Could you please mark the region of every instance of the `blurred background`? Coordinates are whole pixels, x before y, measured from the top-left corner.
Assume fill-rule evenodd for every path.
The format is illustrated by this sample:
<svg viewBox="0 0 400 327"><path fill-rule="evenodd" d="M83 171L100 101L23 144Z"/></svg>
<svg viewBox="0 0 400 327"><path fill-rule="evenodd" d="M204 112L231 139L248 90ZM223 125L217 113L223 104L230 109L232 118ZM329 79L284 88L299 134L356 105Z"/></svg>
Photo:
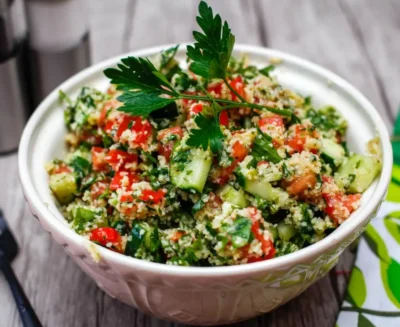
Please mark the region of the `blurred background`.
<svg viewBox="0 0 400 327"><path fill-rule="evenodd" d="M43 97L65 79L87 66L136 49L164 44L188 42L192 40L191 32L196 25L197 0L0 0L0 153L4 154L0 159L0 206L4 211L21 247L21 254L12 265L45 326L69 326L68 319L74 318L74 326L166 326L171 324L149 317L109 298L76 266L56 243L43 231L25 203L18 181L16 148L25 121ZM245 43L279 49L297 55L321 65L344 77L366 95L381 113L388 128L392 126L400 100L400 40L400 0L376 0L212 0L207 2L229 22L238 43ZM334 324L354 256L349 250L345 252L335 270L296 299L272 313L245 324L249 326L330 326ZM20 326L15 305L6 291L7 285L0 277L0 326Z"/></svg>

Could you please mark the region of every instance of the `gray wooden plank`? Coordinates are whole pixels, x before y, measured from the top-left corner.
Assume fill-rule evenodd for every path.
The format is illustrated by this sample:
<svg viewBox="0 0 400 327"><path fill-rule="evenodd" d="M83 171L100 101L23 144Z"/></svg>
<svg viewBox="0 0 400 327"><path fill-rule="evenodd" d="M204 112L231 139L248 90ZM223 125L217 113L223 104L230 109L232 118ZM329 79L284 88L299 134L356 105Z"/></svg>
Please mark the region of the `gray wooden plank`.
<svg viewBox="0 0 400 327"><path fill-rule="evenodd" d="M41 227L39 223L31 214L25 202L19 183L17 169L17 156L13 155L0 159L0 170L8 172L0 177L0 184L3 190L0 199L0 206L4 211L7 220L19 244L20 254L13 264L13 268L25 291L43 324L47 326L64 326L73 317L78 318L80 326L93 326L97 310L96 295L102 293L91 279L76 266L59 245L54 242L51 238ZM1 322L5 326L21 326L16 308L4 279L0 277L0 294Z"/></svg>
<svg viewBox="0 0 400 327"><path fill-rule="evenodd" d="M381 97L380 88L375 75L371 71L370 63L365 55L365 51L358 40L358 36L353 29L339 2L327 0L317 1L310 0L298 1L280 1L267 0L258 2L262 5L262 16L266 23L266 32L269 41L268 46L286 51L310 60L329 69L343 77L354 85L376 106L387 125L391 126L391 120L385 109L385 99ZM364 0L364 4L357 9L362 12L366 6ZM379 6L388 6L388 2L379 2ZM380 25L375 25L376 29L380 29ZM385 28L381 31L389 32Z"/></svg>
<svg viewBox="0 0 400 327"><path fill-rule="evenodd" d="M383 103L384 107L393 120L397 113L400 103L400 95L398 91L398 86L400 83L400 66L398 63L400 56L400 44L397 40L400 30L399 20L400 10L400 2L396 0L390 0L379 2L372 0L362 0L346 1L340 0L340 6L350 25L360 47L362 49L369 64L369 68L375 78Z"/></svg>

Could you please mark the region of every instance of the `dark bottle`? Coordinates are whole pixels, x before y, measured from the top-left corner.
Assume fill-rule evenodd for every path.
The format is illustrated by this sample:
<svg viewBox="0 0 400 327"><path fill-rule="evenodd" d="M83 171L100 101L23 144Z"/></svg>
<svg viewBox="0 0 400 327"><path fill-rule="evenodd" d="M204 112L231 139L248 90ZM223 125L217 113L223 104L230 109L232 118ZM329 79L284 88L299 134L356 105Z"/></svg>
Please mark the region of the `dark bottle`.
<svg viewBox="0 0 400 327"><path fill-rule="evenodd" d="M26 61L26 24L22 0L0 0L0 103L0 154L11 152L17 149L21 134L31 110L30 103L27 92L27 81L28 75Z"/></svg>

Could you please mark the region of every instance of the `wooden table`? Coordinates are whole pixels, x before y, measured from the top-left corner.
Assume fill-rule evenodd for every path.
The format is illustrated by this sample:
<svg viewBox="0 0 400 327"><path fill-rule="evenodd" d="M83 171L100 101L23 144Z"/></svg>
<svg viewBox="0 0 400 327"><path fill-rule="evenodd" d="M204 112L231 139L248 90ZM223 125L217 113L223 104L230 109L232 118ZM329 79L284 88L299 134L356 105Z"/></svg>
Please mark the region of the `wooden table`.
<svg viewBox="0 0 400 327"><path fill-rule="evenodd" d="M249 43L283 50L308 59L324 66L339 74L356 86L368 97L380 112L389 128L393 124L394 116L400 101L400 43L398 39L400 32L400 0L377 1L373 0L247 0L216 0L208 2L230 23L238 43ZM13 266L26 292L44 325L52 327L65 326L167 326L174 325L146 315L112 299L100 290L91 279L78 268L62 249L41 227L37 220L33 218L24 200L19 183L17 169L17 154L0 157L0 206L4 211L19 243L21 251ZM195 22L197 1L183 0L117 0L90 0L91 32L94 62L132 50L162 44L190 41ZM295 299L273 312L239 325L244 326L308 326L333 326L338 312L354 256L348 249L336 267L325 277ZM19 317L4 279L0 277L0 326L20 326Z"/></svg>

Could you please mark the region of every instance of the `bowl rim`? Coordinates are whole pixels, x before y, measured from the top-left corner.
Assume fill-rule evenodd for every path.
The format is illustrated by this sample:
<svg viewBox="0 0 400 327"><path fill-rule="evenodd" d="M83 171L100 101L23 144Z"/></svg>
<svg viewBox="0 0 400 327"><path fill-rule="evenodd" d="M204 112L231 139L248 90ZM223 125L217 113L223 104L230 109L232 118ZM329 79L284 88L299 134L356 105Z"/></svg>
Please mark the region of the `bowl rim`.
<svg viewBox="0 0 400 327"><path fill-rule="evenodd" d="M336 85L345 90L358 102L374 122L376 131L381 140L383 165L381 174L372 199L363 207L359 208L346 225L342 225L331 234L314 244L293 253L269 260L249 264L229 266L203 267L185 267L151 262L117 253L97 245L95 247L102 260L115 263L132 269L158 273L162 275L196 276L201 277L236 276L283 269L308 260L327 252L336 245L346 239L362 224L368 219L369 215L379 204L384 198L391 178L392 160L392 149L388 132L382 119L375 108L365 96L348 82L329 70L309 61L282 51L251 45L237 44L234 50L267 58L275 57L287 62L300 66L317 75L322 76ZM115 56L89 67L74 75L53 90L39 105L30 118L23 132L20 142L18 156L18 165L20 180L26 199L34 213L39 213L39 220L43 219L50 228L55 230L66 238L69 243L73 243L87 252L87 245L92 243L55 218L41 199L36 191L30 175L28 158L29 158L30 141L36 129L38 124L54 102L58 97L58 89L69 89L79 82L108 67L113 66L123 57L130 56L150 56L174 45L168 44L143 49ZM187 46L186 42L180 45L179 50Z"/></svg>

